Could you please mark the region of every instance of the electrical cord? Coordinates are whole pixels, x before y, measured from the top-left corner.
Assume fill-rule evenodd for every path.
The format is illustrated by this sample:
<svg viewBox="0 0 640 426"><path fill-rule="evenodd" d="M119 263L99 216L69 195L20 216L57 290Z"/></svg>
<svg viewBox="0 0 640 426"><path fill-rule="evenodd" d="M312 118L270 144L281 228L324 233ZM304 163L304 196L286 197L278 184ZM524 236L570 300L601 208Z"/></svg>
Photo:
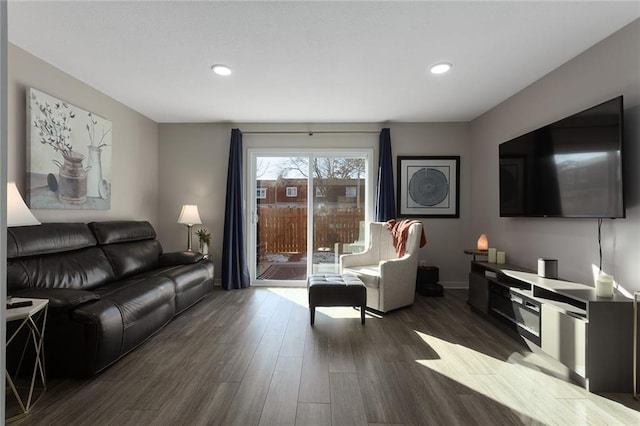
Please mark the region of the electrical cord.
<svg viewBox="0 0 640 426"><path fill-rule="evenodd" d="M598 223L598 238L599 258L599 271L602 272L602 257L603 259L602 252L601 229L603 220L603 218L599 218L597 219Z"/></svg>

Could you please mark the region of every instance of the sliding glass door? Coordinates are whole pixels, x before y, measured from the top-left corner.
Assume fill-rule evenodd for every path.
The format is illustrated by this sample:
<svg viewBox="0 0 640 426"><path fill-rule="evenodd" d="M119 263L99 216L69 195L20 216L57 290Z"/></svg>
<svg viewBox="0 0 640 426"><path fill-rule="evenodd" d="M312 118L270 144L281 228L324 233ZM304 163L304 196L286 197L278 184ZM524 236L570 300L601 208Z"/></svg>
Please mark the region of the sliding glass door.
<svg viewBox="0 0 640 426"><path fill-rule="evenodd" d="M258 281L296 281L306 279L307 273L308 217L307 213L308 199L308 169L302 165L297 163L302 157L260 155L254 158L255 188L255 205L253 211L254 222L252 227L255 239L255 274L251 277Z"/></svg>
<svg viewBox="0 0 640 426"><path fill-rule="evenodd" d="M250 203L249 246L250 271L253 284L276 285L304 285L308 274L338 272L339 254L360 251L364 248L364 223L371 211L369 165L371 154L369 150L358 152L341 152L331 151L316 153L302 152L284 155L281 151L273 150L250 151L250 178L252 199Z"/></svg>

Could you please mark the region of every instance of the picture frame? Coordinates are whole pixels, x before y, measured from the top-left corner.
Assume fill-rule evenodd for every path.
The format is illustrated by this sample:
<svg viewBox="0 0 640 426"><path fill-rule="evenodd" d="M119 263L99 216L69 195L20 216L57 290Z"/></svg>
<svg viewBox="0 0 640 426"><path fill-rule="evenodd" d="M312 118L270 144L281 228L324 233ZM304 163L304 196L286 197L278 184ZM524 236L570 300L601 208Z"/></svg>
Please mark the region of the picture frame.
<svg viewBox="0 0 640 426"><path fill-rule="evenodd" d="M26 92L27 122L27 184L26 199L31 209L52 209L111 210L111 181L112 123L103 117L48 94L29 87Z"/></svg>
<svg viewBox="0 0 640 426"><path fill-rule="evenodd" d="M441 218L459 218L460 178L460 156L397 156L397 213L398 217Z"/></svg>

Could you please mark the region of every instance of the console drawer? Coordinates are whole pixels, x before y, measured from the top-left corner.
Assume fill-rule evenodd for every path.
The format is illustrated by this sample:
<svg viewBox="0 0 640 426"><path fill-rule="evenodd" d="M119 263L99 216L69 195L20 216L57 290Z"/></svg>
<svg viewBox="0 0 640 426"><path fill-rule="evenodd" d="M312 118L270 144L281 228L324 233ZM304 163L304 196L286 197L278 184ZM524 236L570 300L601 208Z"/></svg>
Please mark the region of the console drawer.
<svg viewBox="0 0 640 426"><path fill-rule="evenodd" d="M581 376L586 378L586 340L588 323L585 319L576 317L556 309L548 304L542 304L542 320L541 347L543 351L558 360Z"/></svg>

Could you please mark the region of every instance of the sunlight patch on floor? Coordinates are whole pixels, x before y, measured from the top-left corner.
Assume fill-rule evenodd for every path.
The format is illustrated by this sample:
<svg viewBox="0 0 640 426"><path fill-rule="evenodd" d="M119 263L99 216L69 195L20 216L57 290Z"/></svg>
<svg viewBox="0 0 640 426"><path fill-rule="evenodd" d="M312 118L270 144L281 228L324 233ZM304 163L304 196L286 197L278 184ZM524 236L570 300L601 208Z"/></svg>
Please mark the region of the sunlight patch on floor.
<svg viewBox="0 0 640 426"><path fill-rule="evenodd" d="M581 387L549 375L544 371L551 371L552 367L541 357L533 353L512 353L506 361L500 360L459 344L455 344L414 330L420 338L439 354L439 359L417 359L417 363L443 375L509 408L516 413L520 413L532 419L548 424L611 424L621 422L596 406L575 403L579 400L601 398L608 404L613 403L603 397L590 393ZM640 414L618 403L617 412L628 410L629 417L640 423Z"/></svg>
<svg viewBox="0 0 640 426"><path fill-rule="evenodd" d="M304 288L299 288L273 287L267 290L294 303L307 309L308 309L308 295L306 287ZM335 319L346 318L360 318L360 311L351 307L316 307L316 322L321 314L325 315ZM368 313L366 313L366 318L374 318Z"/></svg>
<svg viewBox="0 0 640 426"><path fill-rule="evenodd" d="M308 308L308 297L306 288L296 287L268 287L267 290L294 303L306 308Z"/></svg>

